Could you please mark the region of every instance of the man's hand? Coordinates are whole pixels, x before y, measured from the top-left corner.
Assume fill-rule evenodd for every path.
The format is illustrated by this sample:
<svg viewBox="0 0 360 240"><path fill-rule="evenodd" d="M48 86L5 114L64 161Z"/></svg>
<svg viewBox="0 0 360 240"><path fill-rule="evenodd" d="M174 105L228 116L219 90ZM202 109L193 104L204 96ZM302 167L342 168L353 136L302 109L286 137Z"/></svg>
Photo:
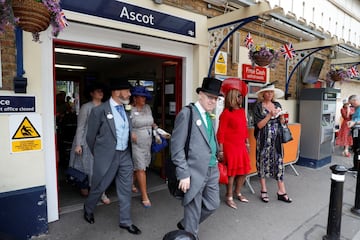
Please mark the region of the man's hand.
<svg viewBox="0 0 360 240"><path fill-rule="evenodd" d="M190 188L190 177L183 179L180 180L178 188L185 193L186 193L189 188Z"/></svg>

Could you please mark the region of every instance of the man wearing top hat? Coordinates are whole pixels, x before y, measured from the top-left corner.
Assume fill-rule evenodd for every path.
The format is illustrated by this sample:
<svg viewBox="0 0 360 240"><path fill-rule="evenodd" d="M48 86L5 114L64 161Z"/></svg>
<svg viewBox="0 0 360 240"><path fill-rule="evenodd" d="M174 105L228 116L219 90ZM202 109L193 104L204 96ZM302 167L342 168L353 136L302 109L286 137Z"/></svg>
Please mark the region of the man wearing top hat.
<svg viewBox="0 0 360 240"><path fill-rule="evenodd" d="M190 110L186 107L181 110L176 117L173 131L171 139L171 159L175 164L177 178L180 180L179 187L185 194L181 204L184 206L184 217L177 225L178 228L191 233L198 238L199 224L209 217L220 205L219 190L219 173L217 165L217 156L218 146L213 125L214 121L209 116L216 106L218 96L220 95L221 81L215 78L208 77L203 79L202 86L196 89L198 96L198 100L195 104L191 104ZM188 152L188 158L185 157L185 143L187 138L189 125L190 111L192 112L192 117L190 138L190 142Z"/></svg>
<svg viewBox="0 0 360 240"><path fill-rule="evenodd" d="M131 214L131 207L133 172L133 164L131 156L130 136L131 128L130 119L124 108L128 104L131 95L130 90L131 86L126 79L114 79L110 80L111 96L109 100L103 104L94 108L90 114L88 122L87 143L94 157L92 186L84 205L84 219L91 224L95 223L94 212L96 205L100 199L102 194L115 179L117 195L119 200L119 227L125 229L132 234L139 234L142 232L132 223Z"/></svg>

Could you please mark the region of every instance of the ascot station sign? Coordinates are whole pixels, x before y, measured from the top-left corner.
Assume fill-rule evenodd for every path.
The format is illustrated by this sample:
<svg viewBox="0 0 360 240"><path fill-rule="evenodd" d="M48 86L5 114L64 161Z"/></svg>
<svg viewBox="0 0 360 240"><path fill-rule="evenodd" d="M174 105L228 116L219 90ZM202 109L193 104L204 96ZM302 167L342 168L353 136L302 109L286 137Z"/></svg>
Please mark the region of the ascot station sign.
<svg viewBox="0 0 360 240"><path fill-rule="evenodd" d="M113 20L150 28L194 38L196 37L196 29L195 23L193 20L180 17L161 12L127 3L120 0L90 0L84 1L62 0L61 5L63 9L72 11L91 15Z"/></svg>
<svg viewBox="0 0 360 240"><path fill-rule="evenodd" d="M267 77L267 68L264 67L254 66L247 64L243 64L242 67L242 79L245 80L253 81L255 82L266 83Z"/></svg>

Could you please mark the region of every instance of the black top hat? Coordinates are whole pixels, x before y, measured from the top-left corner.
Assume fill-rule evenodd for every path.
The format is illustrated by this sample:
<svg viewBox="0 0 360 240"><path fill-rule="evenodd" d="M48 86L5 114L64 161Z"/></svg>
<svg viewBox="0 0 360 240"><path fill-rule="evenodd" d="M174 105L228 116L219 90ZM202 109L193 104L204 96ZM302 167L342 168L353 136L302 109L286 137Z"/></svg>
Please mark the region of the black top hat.
<svg viewBox="0 0 360 240"><path fill-rule="evenodd" d="M194 240L196 239L194 235L191 233L184 230L173 230L175 231L168 232L163 238L163 240Z"/></svg>
<svg viewBox="0 0 360 240"><path fill-rule="evenodd" d="M222 83L222 81L212 77L206 77L203 79L202 86L197 88L196 91L198 94L199 92L200 91L204 92L218 96L221 95L220 91Z"/></svg>
<svg viewBox="0 0 360 240"><path fill-rule="evenodd" d="M131 85L126 78L114 78L110 79L110 90L115 91L113 90L118 90L131 89L132 87Z"/></svg>

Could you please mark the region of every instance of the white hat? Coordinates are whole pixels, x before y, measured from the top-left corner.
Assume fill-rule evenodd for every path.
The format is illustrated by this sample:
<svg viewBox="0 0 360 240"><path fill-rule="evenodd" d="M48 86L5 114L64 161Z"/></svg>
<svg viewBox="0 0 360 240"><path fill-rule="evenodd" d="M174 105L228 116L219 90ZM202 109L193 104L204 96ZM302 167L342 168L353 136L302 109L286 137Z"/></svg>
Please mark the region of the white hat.
<svg viewBox="0 0 360 240"><path fill-rule="evenodd" d="M280 89L276 88L275 89L274 83L275 82L264 85L258 92L257 90L256 94L258 97L259 93L266 91L273 91L274 93L274 98L280 98L284 96L284 91Z"/></svg>

